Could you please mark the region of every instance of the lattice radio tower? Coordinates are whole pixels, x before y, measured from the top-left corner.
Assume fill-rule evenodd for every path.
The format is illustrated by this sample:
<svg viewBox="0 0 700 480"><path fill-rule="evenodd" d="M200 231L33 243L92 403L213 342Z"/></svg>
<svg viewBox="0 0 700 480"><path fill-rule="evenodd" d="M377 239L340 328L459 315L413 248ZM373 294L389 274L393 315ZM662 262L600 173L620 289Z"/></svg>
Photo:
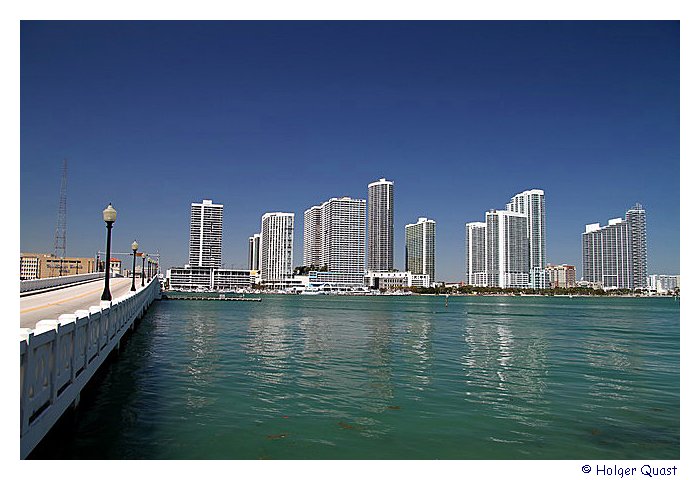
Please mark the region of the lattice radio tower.
<svg viewBox="0 0 700 480"><path fill-rule="evenodd" d="M57 257L66 257L66 209L67 187L67 159L63 159L61 183L59 201L58 214L54 242L54 255Z"/></svg>

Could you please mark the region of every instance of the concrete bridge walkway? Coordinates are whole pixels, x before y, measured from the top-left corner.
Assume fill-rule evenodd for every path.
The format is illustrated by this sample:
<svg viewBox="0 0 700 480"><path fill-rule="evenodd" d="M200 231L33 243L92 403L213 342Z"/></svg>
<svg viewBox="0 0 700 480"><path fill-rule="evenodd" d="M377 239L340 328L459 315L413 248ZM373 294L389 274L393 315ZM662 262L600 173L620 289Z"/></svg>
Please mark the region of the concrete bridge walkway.
<svg viewBox="0 0 700 480"><path fill-rule="evenodd" d="M71 314L80 309L87 309L91 306L96 306L100 304L100 300L104 287L104 280L100 280L24 297L20 297L20 328L34 328L38 321L46 319L56 319L62 314ZM113 300L129 292L132 282L132 278L110 278L110 290ZM136 282L137 291L141 289L141 279L137 277Z"/></svg>

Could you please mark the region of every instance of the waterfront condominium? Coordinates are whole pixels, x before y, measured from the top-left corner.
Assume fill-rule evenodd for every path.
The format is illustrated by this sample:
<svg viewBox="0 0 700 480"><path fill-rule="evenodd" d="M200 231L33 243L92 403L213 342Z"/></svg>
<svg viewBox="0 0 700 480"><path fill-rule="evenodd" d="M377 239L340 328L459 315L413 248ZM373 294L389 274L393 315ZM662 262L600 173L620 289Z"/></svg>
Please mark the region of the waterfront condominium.
<svg viewBox="0 0 700 480"><path fill-rule="evenodd" d="M549 288L572 288L576 286L576 270L575 266L566 264L560 265L554 265L548 264L546 268L549 284Z"/></svg>
<svg viewBox="0 0 700 480"><path fill-rule="evenodd" d="M436 221L421 217L416 224L409 224L405 226L405 270L415 274L428 274L431 286L435 281L435 231Z"/></svg>
<svg viewBox="0 0 700 480"><path fill-rule="evenodd" d="M503 288L525 288L530 285L529 278L527 225L527 215L514 211L492 210L486 213L486 239L485 260L488 286L495 286Z"/></svg>
<svg viewBox="0 0 700 480"><path fill-rule="evenodd" d="M189 251L189 264L193 267L210 267L221 268L223 204L215 204L210 200L204 200L200 203L191 203Z"/></svg>
<svg viewBox="0 0 700 480"><path fill-rule="evenodd" d="M597 223L586 225L585 231L582 235L582 256L583 280L599 287L608 288L642 289L646 287L647 258L646 245L646 225L645 212L639 204L627 211L626 219L618 218L609 220L607 226L602 227Z"/></svg>
<svg viewBox="0 0 700 480"><path fill-rule="evenodd" d="M303 243L303 265L319 269L322 265L321 261L322 253L322 230L323 208L322 204L311 207L304 212Z"/></svg>
<svg viewBox="0 0 700 480"><path fill-rule="evenodd" d="M543 190L537 189L532 189L516 194L506 206L507 211L517 212L526 215L527 221L528 259L529 269L529 288L540 289L547 288L548 282L546 271L546 264L545 195Z"/></svg>
<svg viewBox="0 0 700 480"><path fill-rule="evenodd" d="M259 233L257 233L250 237L249 238L248 261L248 269L258 271L260 268L260 239L261 237Z"/></svg>
<svg viewBox="0 0 700 480"><path fill-rule="evenodd" d="M549 284L546 269L546 256L545 201L544 190L532 189L514 195L503 210L491 210L485 214L485 222L470 222L465 224L465 272L467 284L477 286L495 286L503 288L531 288L540 289L547 288Z"/></svg>
<svg viewBox="0 0 700 480"><path fill-rule="evenodd" d="M393 270L394 218L394 183L383 178L368 185L367 218L367 267L368 271L385 272Z"/></svg>
<svg viewBox="0 0 700 480"><path fill-rule="evenodd" d="M362 283L365 266L366 201L362 199L355 199L348 197L330 199L318 206L314 206L305 211L304 222L304 264L329 272L348 274L357 274L357 282Z"/></svg>
<svg viewBox="0 0 700 480"><path fill-rule="evenodd" d="M647 279L647 253L646 230L646 212L638 202L635 206L627 211L625 219L629 226L630 244L631 266L632 270L631 275L632 284L634 289L641 289L645 288Z"/></svg>
<svg viewBox="0 0 700 480"><path fill-rule="evenodd" d="M293 260L293 247L294 213L273 212L262 215L260 239L260 266L262 282L268 283L282 282L292 276Z"/></svg>
<svg viewBox="0 0 700 480"><path fill-rule="evenodd" d="M322 226L322 250L321 263L331 272L364 274L365 266L365 249L366 201L362 199L353 199L348 197L332 198L323 203Z"/></svg>
<svg viewBox="0 0 700 480"><path fill-rule="evenodd" d="M466 240L465 244L466 258L466 283L470 285L479 286L487 286L486 263L486 222L470 222L465 225Z"/></svg>

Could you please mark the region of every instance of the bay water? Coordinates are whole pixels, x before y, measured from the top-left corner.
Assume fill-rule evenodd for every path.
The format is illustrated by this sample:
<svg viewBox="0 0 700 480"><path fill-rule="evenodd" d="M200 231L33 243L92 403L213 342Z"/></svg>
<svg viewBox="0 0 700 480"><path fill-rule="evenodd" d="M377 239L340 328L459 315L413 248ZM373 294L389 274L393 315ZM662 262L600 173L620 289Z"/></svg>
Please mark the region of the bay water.
<svg viewBox="0 0 700 480"><path fill-rule="evenodd" d="M262 302L196 301L156 301L114 358L83 393L78 409L69 413L33 453L31 458L96 459L679 459L680 452L679 302L671 298L452 297L428 296L318 296L264 295Z"/></svg>

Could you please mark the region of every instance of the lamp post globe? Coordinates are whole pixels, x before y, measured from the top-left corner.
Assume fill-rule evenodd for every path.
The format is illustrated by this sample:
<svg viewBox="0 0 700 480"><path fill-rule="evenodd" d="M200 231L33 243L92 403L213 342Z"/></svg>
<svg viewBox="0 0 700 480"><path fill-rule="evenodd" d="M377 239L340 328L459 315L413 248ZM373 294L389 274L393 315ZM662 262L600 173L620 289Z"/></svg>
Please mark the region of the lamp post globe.
<svg viewBox="0 0 700 480"><path fill-rule="evenodd" d="M103 210L103 220L107 223L113 223L116 221L117 213L117 212L113 207L111 203Z"/></svg>
<svg viewBox="0 0 700 480"><path fill-rule="evenodd" d="M133 252L133 256L132 277L132 282L131 291L135 291L136 290L135 285L135 269L136 255L138 248L138 244L135 240L131 246Z"/></svg>
<svg viewBox="0 0 700 480"><path fill-rule="evenodd" d="M111 230L117 216L117 211L113 208L111 202L103 211L103 219L106 223L107 233L106 256L105 261L105 280L104 289L101 298L104 301L111 301L112 297L109 288L110 262L111 256Z"/></svg>

